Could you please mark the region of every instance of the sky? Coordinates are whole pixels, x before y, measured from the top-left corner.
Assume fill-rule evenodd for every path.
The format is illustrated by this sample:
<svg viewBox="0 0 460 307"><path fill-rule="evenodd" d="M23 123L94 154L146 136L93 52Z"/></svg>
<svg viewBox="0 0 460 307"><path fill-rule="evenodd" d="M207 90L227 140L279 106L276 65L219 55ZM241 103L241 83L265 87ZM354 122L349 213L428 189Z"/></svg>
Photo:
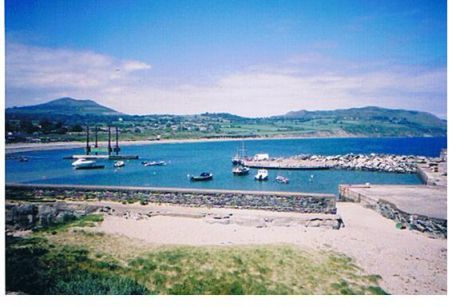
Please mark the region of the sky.
<svg viewBox="0 0 460 307"><path fill-rule="evenodd" d="M203 1L199 0L81 0L77 1L55 0L5 0L6 70L6 107L36 104L62 97L90 99L127 114L194 114L206 112L225 112L252 117L277 115L296 110L325 110L369 106L427 111L443 118L447 117L447 8L444 0L298 0Z"/></svg>

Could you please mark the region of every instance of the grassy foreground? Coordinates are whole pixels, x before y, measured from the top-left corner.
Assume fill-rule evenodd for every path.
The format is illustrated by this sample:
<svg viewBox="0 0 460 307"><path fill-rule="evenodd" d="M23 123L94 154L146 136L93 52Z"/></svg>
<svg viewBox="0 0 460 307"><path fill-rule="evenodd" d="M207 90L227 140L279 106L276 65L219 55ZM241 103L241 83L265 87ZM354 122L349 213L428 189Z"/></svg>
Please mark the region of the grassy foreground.
<svg viewBox="0 0 460 307"><path fill-rule="evenodd" d="M386 294L378 285L380 277L376 275L366 275L346 256L324 251L306 251L293 246L281 245L216 247L197 247L179 246L157 247L119 237L110 236L95 231L90 227L101 221L101 216L89 216L83 219L37 232L26 238L6 237L6 283L7 291L22 292L29 294Z"/></svg>

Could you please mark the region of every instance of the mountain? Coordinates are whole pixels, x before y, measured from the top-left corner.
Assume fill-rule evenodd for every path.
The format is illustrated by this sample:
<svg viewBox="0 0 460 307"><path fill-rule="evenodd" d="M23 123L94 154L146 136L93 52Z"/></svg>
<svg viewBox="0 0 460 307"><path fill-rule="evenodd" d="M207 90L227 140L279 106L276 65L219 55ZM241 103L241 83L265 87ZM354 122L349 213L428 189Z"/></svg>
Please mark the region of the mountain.
<svg viewBox="0 0 460 307"><path fill-rule="evenodd" d="M163 114L141 115L129 115L121 113L90 100L78 100L70 98L61 98L47 103L31 106L10 108L6 109L6 130L11 134L22 133L38 135L62 132L64 136L57 137L58 140L74 140L72 134L68 134L64 131L79 131L81 125L117 125L126 134L126 138L137 139L148 139L154 136L160 135L164 138L199 138L222 137L281 137L285 136L308 137L412 137L447 136L447 121L426 112L396 109L389 109L372 106L368 107L332 110L328 111L314 111L302 110L290 112L283 115L269 117L249 118L226 113L205 113L193 115L169 115ZM46 124L51 121L52 125Z"/></svg>
<svg viewBox="0 0 460 307"><path fill-rule="evenodd" d="M439 118L430 113L417 111L397 109L389 109L371 106L369 107L355 108L326 111L310 111L304 110L289 112L284 115L271 117L273 119L306 122L318 124L318 127L327 127L335 131L341 130L347 133L358 135L383 135L394 136L401 135L405 136L442 135L447 135L447 121Z"/></svg>
<svg viewBox="0 0 460 307"><path fill-rule="evenodd" d="M371 106L367 107L344 109L340 109L329 111L306 111L308 110L293 111L289 112L284 115L275 117L282 117L292 119L311 119L321 117L325 118L328 117L333 117L347 119L377 120L401 120L410 121L433 125L441 125L445 124L445 121L430 113L425 112L397 109L389 109Z"/></svg>
<svg viewBox="0 0 460 307"><path fill-rule="evenodd" d="M46 103L35 105L20 107L6 108L6 115L35 115L39 116L50 115L72 116L76 115L83 116L118 116L123 114L107 107L103 106L92 100L79 100L67 97L57 99Z"/></svg>

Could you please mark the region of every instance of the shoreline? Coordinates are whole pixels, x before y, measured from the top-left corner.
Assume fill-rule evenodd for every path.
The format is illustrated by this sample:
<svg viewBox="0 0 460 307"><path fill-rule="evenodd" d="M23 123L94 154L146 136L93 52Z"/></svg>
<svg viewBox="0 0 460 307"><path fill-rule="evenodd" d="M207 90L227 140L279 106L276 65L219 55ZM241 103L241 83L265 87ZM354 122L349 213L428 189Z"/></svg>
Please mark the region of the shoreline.
<svg viewBox="0 0 460 307"><path fill-rule="evenodd" d="M293 136L265 137L233 138L229 137L217 138L203 138L181 139L149 140L123 141L119 142L120 146L138 146L143 145L166 144L200 143L211 142L228 142L268 140L285 140L308 139L343 139L348 138L352 139L365 138L375 138L370 136L349 136L351 135L343 136L338 135L336 136ZM66 149L83 148L86 146L86 142L61 142L39 143L23 143L5 144L5 154L10 154L34 151L55 150ZM378 138L389 138L393 139L400 138L432 138L436 136L424 137L405 136L385 137L377 137Z"/></svg>
<svg viewBox="0 0 460 307"><path fill-rule="evenodd" d="M329 227L305 227L302 223L310 214L286 212L269 212L258 210L215 208L187 208L169 204L154 204L142 205L138 203L127 205L117 202L97 201L69 202L69 204L93 206L104 214L104 220L92 230L124 241L134 242L137 248L144 250L154 249L160 246L170 246L221 247L290 245L315 252L330 251L345 255L351 258L367 274L376 274L382 277L380 286L391 294L447 294L447 239L430 237L424 234L396 228L394 221L385 218L378 213L355 203L337 202L338 213L343 219L345 227L337 230Z"/></svg>
<svg viewBox="0 0 460 307"><path fill-rule="evenodd" d="M446 264L447 239L433 239L421 233L397 229L392 221L385 218L376 212L353 203L338 202L338 213L343 219L346 226L338 230L319 227L303 227L299 225L274 225L266 227L260 227L251 220L269 217L284 220L305 215L297 213L261 212L255 210L212 208L178 208L174 206L161 206L161 210L167 210L171 214L161 214L150 218L137 220L135 215L130 217L106 216L104 221L96 230L108 234L141 241L146 245L233 246L243 245L290 244L306 249L332 251L345 254L353 259L369 274L381 275L383 288L393 294L445 294L447 290L447 268ZM209 223L208 219L190 215L201 213L223 215L230 213L247 222L243 223ZM155 204L144 207L137 205L138 210L154 210ZM111 203L112 208L125 207ZM163 233L161 229L169 229L169 233ZM425 266L427 262L432 264Z"/></svg>

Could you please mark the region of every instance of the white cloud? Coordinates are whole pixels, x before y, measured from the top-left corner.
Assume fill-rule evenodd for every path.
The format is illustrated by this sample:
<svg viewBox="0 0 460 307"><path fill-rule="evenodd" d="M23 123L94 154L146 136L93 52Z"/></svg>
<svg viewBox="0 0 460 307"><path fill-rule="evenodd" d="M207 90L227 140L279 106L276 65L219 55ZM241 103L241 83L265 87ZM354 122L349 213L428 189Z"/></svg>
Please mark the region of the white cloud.
<svg viewBox="0 0 460 307"><path fill-rule="evenodd" d="M307 109L331 109L373 105L385 107L414 109L428 111L440 114L446 114L446 69L415 69L411 67L381 66L363 65L358 70L355 63L334 65L334 60L318 54L297 55L277 65L267 65L251 66L246 70L224 75L208 85L195 85L192 81L178 86L159 86L147 72L152 67L146 63L130 60L123 60L91 52L60 49L41 48L22 45L9 45L7 49L7 105L42 102L62 96L92 99L123 112L134 114L166 113L187 114L206 112L227 112L249 116L261 116L282 114L292 110ZM327 64L322 67L321 58ZM141 77L140 71L146 71Z"/></svg>
<svg viewBox="0 0 460 307"><path fill-rule="evenodd" d="M138 61L120 60L104 55L88 51L76 51L65 49L54 49L29 46L18 44L8 44L6 54L6 69L7 87L12 88L63 89L99 89L104 87L111 86L114 79L128 80L132 72L146 69L150 69L150 65Z"/></svg>

